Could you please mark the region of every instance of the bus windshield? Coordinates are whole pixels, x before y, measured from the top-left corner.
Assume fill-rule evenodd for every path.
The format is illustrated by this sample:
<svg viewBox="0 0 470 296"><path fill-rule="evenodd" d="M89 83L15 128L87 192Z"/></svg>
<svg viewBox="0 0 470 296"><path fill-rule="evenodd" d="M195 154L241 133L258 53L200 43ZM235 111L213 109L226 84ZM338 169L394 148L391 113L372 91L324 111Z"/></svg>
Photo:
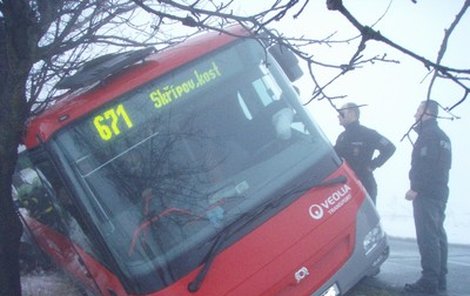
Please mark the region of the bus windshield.
<svg viewBox="0 0 470 296"><path fill-rule="evenodd" d="M307 177L322 179L338 167L333 161L331 146L297 101L297 94L276 63L256 41L245 40L234 43L154 80L120 97L62 130L53 139L52 151L62 163L68 183L75 188L76 199L86 210L127 280L135 284L138 292L148 291L158 286L162 288L182 277L201 263L214 238L226 225L235 223L247 213L265 204L280 191ZM306 174L321 165L315 176ZM261 214L259 219L269 219Z"/></svg>

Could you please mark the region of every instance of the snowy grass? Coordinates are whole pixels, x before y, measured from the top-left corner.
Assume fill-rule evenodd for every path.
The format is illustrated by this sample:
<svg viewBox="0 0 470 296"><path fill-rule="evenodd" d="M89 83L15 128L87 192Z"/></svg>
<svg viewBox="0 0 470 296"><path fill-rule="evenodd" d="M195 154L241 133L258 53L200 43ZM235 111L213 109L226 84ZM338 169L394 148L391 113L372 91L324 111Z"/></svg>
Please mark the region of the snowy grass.
<svg viewBox="0 0 470 296"><path fill-rule="evenodd" d="M81 296L81 295L77 288L63 275L59 272L53 270L51 271L35 271L21 276L22 292L22 296L55 296L59 295L76 296Z"/></svg>

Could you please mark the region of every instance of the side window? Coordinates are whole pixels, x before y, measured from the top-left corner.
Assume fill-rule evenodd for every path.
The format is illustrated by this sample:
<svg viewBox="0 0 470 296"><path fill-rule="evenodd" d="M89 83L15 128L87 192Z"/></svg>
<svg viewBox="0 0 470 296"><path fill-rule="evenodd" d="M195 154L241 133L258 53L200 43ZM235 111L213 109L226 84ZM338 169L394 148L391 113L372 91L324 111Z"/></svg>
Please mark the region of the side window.
<svg viewBox="0 0 470 296"><path fill-rule="evenodd" d="M86 227L79 213L73 203L65 187L50 163L46 161L41 162L38 167L34 166L26 155L20 156L19 164L16 171L13 184L17 194L17 203L21 211L25 211L33 218L68 237L90 254L94 254L93 249L87 235Z"/></svg>
<svg viewBox="0 0 470 296"><path fill-rule="evenodd" d="M55 228L59 228L58 222L53 212L53 206L49 198L46 190L41 181L39 176L35 170L28 166L29 167L21 167L17 169L13 181L13 185L16 190L18 208L26 210L29 215L44 224L51 226Z"/></svg>
<svg viewBox="0 0 470 296"><path fill-rule="evenodd" d="M273 89L268 88L268 87L263 79L257 79L259 80L255 80L252 84L257 94L263 105L264 106L266 106L270 104L273 100L274 94L272 90Z"/></svg>
<svg viewBox="0 0 470 296"><path fill-rule="evenodd" d="M250 82L237 92L238 102L246 118L250 121L257 116L258 113L272 103L281 99L282 94L282 90L264 64L260 64L260 71L262 76Z"/></svg>
<svg viewBox="0 0 470 296"><path fill-rule="evenodd" d="M258 94L258 95L262 101L264 106L270 105L273 101L280 99L282 94L282 90L268 70L264 64L261 64L260 67L263 76L259 79L253 82L253 86Z"/></svg>

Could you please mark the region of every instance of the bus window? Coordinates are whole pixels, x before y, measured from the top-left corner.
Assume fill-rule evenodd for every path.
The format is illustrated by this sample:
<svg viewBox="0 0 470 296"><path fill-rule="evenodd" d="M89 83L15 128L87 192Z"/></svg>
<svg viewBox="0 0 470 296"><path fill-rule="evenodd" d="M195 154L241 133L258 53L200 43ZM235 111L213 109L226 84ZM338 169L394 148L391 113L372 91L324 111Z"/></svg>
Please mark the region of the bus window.
<svg viewBox="0 0 470 296"><path fill-rule="evenodd" d="M268 105L275 100L279 100L282 94L282 91L279 85L275 80L269 71L264 63L263 63L258 66L263 74L263 76L259 79L255 80L252 84L256 91L264 106Z"/></svg>
<svg viewBox="0 0 470 296"><path fill-rule="evenodd" d="M25 209L30 216L47 225L53 226L58 229L59 224L54 213L54 208L48 197L47 192L42 183L36 171L28 167L26 167L16 171L14 179L14 186L16 190L19 207Z"/></svg>
<svg viewBox="0 0 470 296"><path fill-rule="evenodd" d="M82 220L76 207L71 200L68 192L49 162L43 161L37 167L33 166L26 156L22 155L19 160L20 166L17 171L14 185L17 189L20 207L26 209L29 215L40 222L60 233L69 237L82 248L90 254L95 254L86 233L85 229L85 224L77 222Z"/></svg>

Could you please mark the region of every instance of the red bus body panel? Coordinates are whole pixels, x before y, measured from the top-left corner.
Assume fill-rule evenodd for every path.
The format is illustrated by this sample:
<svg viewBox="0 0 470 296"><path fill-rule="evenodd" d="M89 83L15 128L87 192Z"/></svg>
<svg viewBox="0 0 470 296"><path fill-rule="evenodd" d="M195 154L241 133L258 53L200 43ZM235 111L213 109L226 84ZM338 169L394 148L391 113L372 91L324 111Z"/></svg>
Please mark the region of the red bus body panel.
<svg viewBox="0 0 470 296"><path fill-rule="evenodd" d="M290 295L310 295L316 290L339 269L350 256L355 245L355 226L356 214L364 199L364 195L360 184L353 180L351 171L346 165L332 176L344 175L348 176L351 198L331 216L318 220L313 220L309 213L309 208L314 204L322 204L343 185L313 189L249 234L217 256L207 276L198 292L192 294L187 291L188 284L196 277L198 270L196 270L175 284L162 291L150 295L154 296L179 295ZM312 273L298 284L295 278L295 273L304 266Z"/></svg>
<svg viewBox="0 0 470 296"><path fill-rule="evenodd" d="M286 208L218 255L208 273L198 292L194 293L188 292L187 286L196 276L199 270L197 269L165 289L148 295L154 296L177 295L234 295L309 295L322 286L351 256L355 243L356 214L365 197L361 185L355 179L349 167L344 165L330 178L342 175L349 176L347 185L351 189L340 199L348 200L331 215L326 211L322 219L316 220L311 217L309 210L312 205L323 205L331 209L341 200L334 200L343 184L328 187L311 189ZM96 290L95 281L102 295L109 295L110 290L119 295L128 295L115 275L79 247L72 244L69 239L32 219L27 219L28 224L38 240L38 244L52 257L54 261L91 290ZM304 266L311 274L298 283L295 275ZM86 266L79 264L80 259Z"/></svg>
<svg viewBox="0 0 470 296"><path fill-rule="evenodd" d="M23 214L26 223L29 229L34 235L34 240L42 250L48 254L54 263L64 269L72 277L74 281L79 283L89 290L102 295L111 295L108 291L104 290L98 291L97 286L101 288L110 287L119 295L127 295L119 280L115 275L96 260L79 246L73 243L69 238L32 218Z"/></svg>

